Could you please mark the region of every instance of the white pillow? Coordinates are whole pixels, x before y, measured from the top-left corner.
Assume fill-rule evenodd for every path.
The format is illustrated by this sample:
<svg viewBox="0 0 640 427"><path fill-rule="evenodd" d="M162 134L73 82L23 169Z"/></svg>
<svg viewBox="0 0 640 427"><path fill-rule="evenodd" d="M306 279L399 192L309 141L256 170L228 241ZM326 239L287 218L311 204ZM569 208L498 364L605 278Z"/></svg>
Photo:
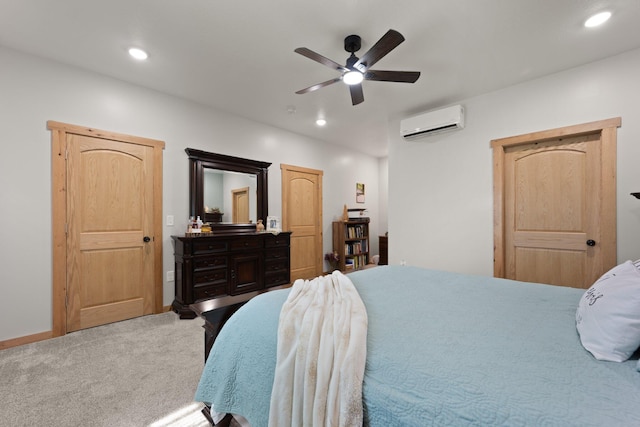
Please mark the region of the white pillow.
<svg viewBox="0 0 640 427"><path fill-rule="evenodd" d="M588 289L580 300L576 314L576 325L582 344L596 359L609 361L622 362L628 359L640 345L640 272L630 260L610 270L601 277Z"/></svg>

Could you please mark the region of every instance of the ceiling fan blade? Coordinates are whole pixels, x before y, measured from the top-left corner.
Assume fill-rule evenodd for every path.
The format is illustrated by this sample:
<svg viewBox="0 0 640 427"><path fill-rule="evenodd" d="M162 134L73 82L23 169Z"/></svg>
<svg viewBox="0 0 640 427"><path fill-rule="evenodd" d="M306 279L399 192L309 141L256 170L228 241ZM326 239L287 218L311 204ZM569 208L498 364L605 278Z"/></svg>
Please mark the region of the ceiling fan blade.
<svg viewBox="0 0 640 427"><path fill-rule="evenodd" d="M313 51L307 48L302 47L294 50L294 52L298 53L306 57L322 64L328 67L338 71L348 71L344 66Z"/></svg>
<svg viewBox="0 0 640 427"><path fill-rule="evenodd" d="M334 83L341 81L341 77L338 77L324 82L313 85L304 89L302 89L296 92L296 94L303 94L314 91Z"/></svg>
<svg viewBox="0 0 640 427"><path fill-rule="evenodd" d="M361 84L357 84L349 86L352 100L352 105L356 105L362 103L364 100L363 90Z"/></svg>
<svg viewBox="0 0 640 427"><path fill-rule="evenodd" d="M362 71L358 66L364 65L365 70L372 66L406 39L397 31L390 29L381 39L354 64L354 67Z"/></svg>
<svg viewBox="0 0 640 427"><path fill-rule="evenodd" d="M369 70L364 73L364 79L367 80L378 81L399 82L414 83L420 76L420 72L406 71L391 71L373 70Z"/></svg>

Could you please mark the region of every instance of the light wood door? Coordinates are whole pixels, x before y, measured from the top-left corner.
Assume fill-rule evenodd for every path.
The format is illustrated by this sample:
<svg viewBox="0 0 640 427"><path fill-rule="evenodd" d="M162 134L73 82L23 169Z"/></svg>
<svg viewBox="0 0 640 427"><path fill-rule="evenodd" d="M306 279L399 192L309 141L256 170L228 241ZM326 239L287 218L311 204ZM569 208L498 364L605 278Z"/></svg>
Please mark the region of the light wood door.
<svg viewBox="0 0 640 427"><path fill-rule="evenodd" d="M582 288L586 288L616 263L615 190L615 138L611 139L611 130L603 131L601 122L595 130L591 124L523 136L518 139L494 140L494 160L497 152L495 184L498 188L496 210L500 212L496 235L501 241L496 247L495 276L518 280Z"/></svg>
<svg viewBox="0 0 640 427"><path fill-rule="evenodd" d="M232 211L233 209L232 219L233 223L239 224L244 224L249 223L250 219L249 208L249 186L244 188L236 189L232 190Z"/></svg>
<svg viewBox="0 0 640 427"><path fill-rule="evenodd" d="M54 194L54 228L58 228L57 220L64 217L65 229L64 246L54 231L54 271L60 267L64 249L64 321L56 322L56 295L60 293L58 281L62 275L54 272L54 330L64 328L59 334L162 311L161 222L161 179L155 175L161 171L161 157L157 154L164 144L157 141L148 144L127 142L138 138L114 135L96 134L96 131L50 122L49 127L55 130L54 147L65 153L64 171L54 162L54 188L64 180L66 196L63 207Z"/></svg>
<svg viewBox="0 0 640 427"><path fill-rule="evenodd" d="M292 284L297 278L310 279L322 274L323 257L322 248L322 181L323 171L282 164L281 168L282 176L282 209L283 215L282 222L283 230L292 231L290 247L291 255L290 263Z"/></svg>

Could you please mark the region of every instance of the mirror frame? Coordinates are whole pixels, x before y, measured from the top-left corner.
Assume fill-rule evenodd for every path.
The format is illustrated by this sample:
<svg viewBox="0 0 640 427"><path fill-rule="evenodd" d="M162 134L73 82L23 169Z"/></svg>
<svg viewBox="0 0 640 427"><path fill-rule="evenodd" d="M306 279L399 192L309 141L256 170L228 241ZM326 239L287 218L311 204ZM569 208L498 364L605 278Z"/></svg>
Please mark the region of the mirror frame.
<svg viewBox="0 0 640 427"><path fill-rule="evenodd" d="M185 151L189 158L190 216L204 218L204 197L203 193L204 181L204 168L208 168L229 171L253 174L257 176L256 191L257 204L256 208L257 218L265 220L268 215L268 169L271 163L208 152L186 147ZM211 223L212 231L223 232L255 232L256 223L239 224L229 223Z"/></svg>

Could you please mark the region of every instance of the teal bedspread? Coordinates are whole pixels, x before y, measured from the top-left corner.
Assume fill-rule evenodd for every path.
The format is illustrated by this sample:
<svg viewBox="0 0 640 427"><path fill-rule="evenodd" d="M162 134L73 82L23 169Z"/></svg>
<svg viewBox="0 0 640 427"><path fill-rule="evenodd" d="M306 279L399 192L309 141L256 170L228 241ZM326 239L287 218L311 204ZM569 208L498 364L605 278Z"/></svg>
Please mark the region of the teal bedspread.
<svg viewBox="0 0 640 427"><path fill-rule="evenodd" d="M575 327L575 313L582 290L406 267L385 266L349 274L367 308L369 324L363 396L366 426L640 426L640 372L636 371L637 358L621 363L596 361L581 345ZM241 308L227 323L216 340L196 393L195 400L212 404L217 411L241 414L255 427L266 426L276 357L276 339L279 311L288 294L288 289L259 295Z"/></svg>

